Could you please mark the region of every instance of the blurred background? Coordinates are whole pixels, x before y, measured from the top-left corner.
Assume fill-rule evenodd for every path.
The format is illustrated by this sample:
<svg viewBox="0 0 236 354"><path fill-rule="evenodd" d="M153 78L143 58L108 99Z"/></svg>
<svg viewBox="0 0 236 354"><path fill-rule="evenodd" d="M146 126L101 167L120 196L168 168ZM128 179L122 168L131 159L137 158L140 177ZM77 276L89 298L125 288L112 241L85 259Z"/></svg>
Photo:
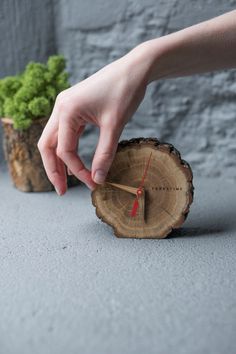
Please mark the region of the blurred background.
<svg viewBox="0 0 236 354"><path fill-rule="evenodd" d="M170 33L234 9L236 5L236 0L227 1L217 0L182 1L178 0L77 0L0 0L0 78L20 72L30 60L45 62L50 54L59 53L66 57L71 84L78 82L124 54L143 41ZM174 144L186 160L191 164L196 175L209 176L223 176L236 179L236 70L231 70L177 79L161 80L149 86L145 99L135 115L125 128L122 138L155 136L161 140ZM80 144L80 151L86 163L90 163L96 145L98 132L95 127L88 126ZM0 148L0 160L3 167L3 152Z"/></svg>

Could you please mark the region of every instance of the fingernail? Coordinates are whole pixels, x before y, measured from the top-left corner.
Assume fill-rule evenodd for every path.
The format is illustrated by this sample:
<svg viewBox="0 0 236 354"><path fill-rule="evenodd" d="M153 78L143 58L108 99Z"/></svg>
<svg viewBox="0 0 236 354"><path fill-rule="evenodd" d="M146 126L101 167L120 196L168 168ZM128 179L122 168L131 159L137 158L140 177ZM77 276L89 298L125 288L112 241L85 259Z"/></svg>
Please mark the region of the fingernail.
<svg viewBox="0 0 236 354"><path fill-rule="evenodd" d="M106 175L105 171L104 171L100 169L99 169L95 172L94 179L95 183L101 184L105 181Z"/></svg>
<svg viewBox="0 0 236 354"><path fill-rule="evenodd" d="M67 171L68 175L72 176L74 174L69 170L71 169L67 169Z"/></svg>
<svg viewBox="0 0 236 354"><path fill-rule="evenodd" d="M91 192L94 188L94 186L90 185L92 184L86 183L87 188L91 190Z"/></svg>
<svg viewBox="0 0 236 354"><path fill-rule="evenodd" d="M57 187L55 187L56 192L60 197L62 194L59 188Z"/></svg>

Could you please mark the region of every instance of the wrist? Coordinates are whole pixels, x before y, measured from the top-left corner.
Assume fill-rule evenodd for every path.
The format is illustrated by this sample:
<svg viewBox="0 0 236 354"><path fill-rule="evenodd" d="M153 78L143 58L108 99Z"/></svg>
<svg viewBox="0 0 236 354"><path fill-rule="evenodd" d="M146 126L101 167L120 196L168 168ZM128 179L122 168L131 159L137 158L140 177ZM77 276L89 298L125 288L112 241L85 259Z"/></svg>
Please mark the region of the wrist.
<svg viewBox="0 0 236 354"><path fill-rule="evenodd" d="M127 54L131 57L132 65L138 66L142 70L145 83L147 85L153 81L164 77L168 77L169 73L169 67L167 64L167 55L170 49L169 42L166 37L162 37L144 42L140 44L133 49Z"/></svg>
<svg viewBox="0 0 236 354"><path fill-rule="evenodd" d="M135 78L135 81L140 82L138 83L142 86L147 86L149 82L149 78L151 65L151 61L146 52L146 42L145 42L138 45L128 52L123 58L125 62L126 65L125 65L128 76Z"/></svg>

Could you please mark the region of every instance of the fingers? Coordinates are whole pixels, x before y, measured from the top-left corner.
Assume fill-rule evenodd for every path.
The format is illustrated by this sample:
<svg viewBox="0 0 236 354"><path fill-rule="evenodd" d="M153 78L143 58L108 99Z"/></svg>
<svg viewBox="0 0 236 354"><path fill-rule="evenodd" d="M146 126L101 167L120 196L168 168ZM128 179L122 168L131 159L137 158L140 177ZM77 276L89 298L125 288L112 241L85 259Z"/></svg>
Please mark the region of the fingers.
<svg viewBox="0 0 236 354"><path fill-rule="evenodd" d="M87 169L78 155L77 150L78 142L79 138L83 131L85 126L80 124L82 123L76 118L69 118L63 113L61 113L59 120L58 140L57 151L57 155L66 165L70 172L87 185L90 189L94 189L95 185L92 180L90 171Z"/></svg>
<svg viewBox="0 0 236 354"><path fill-rule="evenodd" d="M65 168L64 164L59 158L56 154L57 138L57 134L58 124L55 116L56 114L56 107L54 107L52 114L47 124L44 129L42 134L38 142L38 146L46 173L50 181L54 186L58 194L61 195L65 193L67 188Z"/></svg>
<svg viewBox="0 0 236 354"><path fill-rule="evenodd" d="M71 176L72 175L74 174L67 168L67 174Z"/></svg>
<svg viewBox="0 0 236 354"><path fill-rule="evenodd" d="M105 180L109 169L112 163L117 147L119 138L121 133L121 129L119 130L113 128L101 126L100 130L100 134L98 143L92 164L92 177L94 182L98 184L102 184Z"/></svg>

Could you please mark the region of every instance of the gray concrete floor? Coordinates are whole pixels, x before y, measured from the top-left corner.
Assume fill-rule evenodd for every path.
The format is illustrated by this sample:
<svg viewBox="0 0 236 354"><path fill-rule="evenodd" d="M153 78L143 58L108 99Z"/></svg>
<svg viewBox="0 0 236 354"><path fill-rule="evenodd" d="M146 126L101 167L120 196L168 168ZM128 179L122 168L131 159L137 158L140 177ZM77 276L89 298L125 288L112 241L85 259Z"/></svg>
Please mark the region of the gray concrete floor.
<svg viewBox="0 0 236 354"><path fill-rule="evenodd" d="M58 197L55 193L25 194L13 188L6 173L0 173L0 354L31 354L75 354L150 354L154 353L167 354L219 354L236 352L236 217L236 184L222 179L207 179L195 178L195 199L189 216L182 229L165 240L142 240L118 239L113 236L110 228L96 218L89 191L82 186L71 189L64 197Z"/></svg>

